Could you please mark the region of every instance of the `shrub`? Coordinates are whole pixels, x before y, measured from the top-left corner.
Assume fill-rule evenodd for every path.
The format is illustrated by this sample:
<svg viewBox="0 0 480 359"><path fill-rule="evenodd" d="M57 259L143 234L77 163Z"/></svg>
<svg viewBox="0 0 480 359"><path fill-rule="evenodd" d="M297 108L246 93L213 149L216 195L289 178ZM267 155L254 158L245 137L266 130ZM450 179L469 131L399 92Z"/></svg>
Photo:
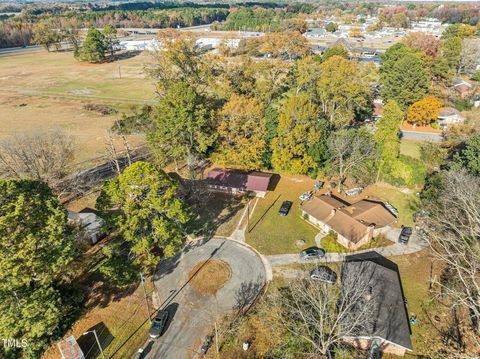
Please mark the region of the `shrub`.
<svg viewBox="0 0 480 359"><path fill-rule="evenodd" d="M395 163L391 164L389 172L385 174L383 179L387 182L395 186L406 186L423 185L427 171L426 166L421 161L405 155L400 155L398 159Z"/></svg>
<svg viewBox="0 0 480 359"><path fill-rule="evenodd" d="M473 102L467 99L458 99L454 101L454 107L459 111L468 111L472 109L473 107Z"/></svg>

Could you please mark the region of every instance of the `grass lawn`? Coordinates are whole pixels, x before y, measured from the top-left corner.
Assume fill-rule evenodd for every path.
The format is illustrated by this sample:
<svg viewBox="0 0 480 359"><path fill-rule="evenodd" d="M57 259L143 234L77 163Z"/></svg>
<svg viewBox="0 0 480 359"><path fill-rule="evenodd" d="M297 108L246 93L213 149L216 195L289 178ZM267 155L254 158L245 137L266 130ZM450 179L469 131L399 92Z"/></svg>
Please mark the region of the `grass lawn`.
<svg viewBox="0 0 480 359"><path fill-rule="evenodd" d="M188 198L187 201L195 218L189 225L187 232L200 236L213 233L219 236L230 236L237 226L240 220L247 202L245 198L226 193L205 190L201 194Z"/></svg>
<svg viewBox="0 0 480 359"><path fill-rule="evenodd" d="M209 294L213 295L229 281L231 277L231 268L227 263L221 260L211 259L211 260L199 262L189 273L189 284L203 294Z"/></svg>
<svg viewBox="0 0 480 359"><path fill-rule="evenodd" d="M272 254L296 253L305 248L310 247L315 245L314 237L319 231L301 218L299 194L312 189L315 181L305 176L291 176L283 175L273 192L269 192L265 198L259 200L250 221L246 233L246 239L247 243L253 246L263 254L269 255ZM279 208L284 200L289 200L294 202L289 214L285 217L280 216L278 213ZM296 240L304 240L305 244L301 246L296 245Z"/></svg>
<svg viewBox="0 0 480 359"><path fill-rule="evenodd" d="M404 155L412 157L416 159L420 159L420 148L421 142L413 141L402 139L400 143L400 153Z"/></svg>
<svg viewBox="0 0 480 359"><path fill-rule="evenodd" d="M15 133L31 132L36 129L61 129L72 136L76 145L75 162L85 161L105 154L105 134L120 114L103 115L83 108L86 103L100 104L107 103L121 112L129 111L129 106L153 100L155 87L143 74L144 63L148 61L148 57L142 55L105 64L87 64L76 61L71 52L50 53L39 52L27 54L0 57L0 106L2 110L2 125L0 129L0 139ZM130 136L131 145L136 146L144 142L143 136ZM119 66L123 75L119 79L118 70ZM117 138L117 145L122 142Z"/></svg>
<svg viewBox="0 0 480 359"><path fill-rule="evenodd" d="M369 196L372 198L377 198L381 200L389 202L392 205L398 210L399 216L397 226L403 225L408 226L412 226L413 224L412 216L418 209L419 203L419 199L416 195L414 190L409 189L401 190L393 186L387 184L379 183L367 187L358 198L349 199L349 201L356 201L362 198Z"/></svg>
<svg viewBox="0 0 480 359"><path fill-rule="evenodd" d="M405 297L407 301L407 316L414 314L417 318L417 323L411 326L412 333L411 337L415 356L422 357L431 357L432 352L432 348L437 347L441 340L441 335L437 328L439 324L434 325L433 318L437 314L444 322L444 316L441 314L448 309L438 304L432 304L430 299L429 288L430 277L431 273L438 274L439 266L434 264L433 257L429 249L405 256L398 256L389 258L398 265ZM390 359L394 359L399 357L384 355L384 358Z"/></svg>

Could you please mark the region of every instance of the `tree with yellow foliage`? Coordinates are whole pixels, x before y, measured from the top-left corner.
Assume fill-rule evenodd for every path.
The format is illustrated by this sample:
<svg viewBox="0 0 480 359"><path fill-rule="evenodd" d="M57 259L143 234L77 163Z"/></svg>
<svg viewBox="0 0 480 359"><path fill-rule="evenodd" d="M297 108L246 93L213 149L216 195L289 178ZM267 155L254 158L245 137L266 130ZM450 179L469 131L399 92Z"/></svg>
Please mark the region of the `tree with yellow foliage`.
<svg viewBox="0 0 480 359"><path fill-rule="evenodd" d="M276 170L295 174L305 174L316 165L314 160L308 153L308 149L320 139L320 135L316 128L317 120L318 116L316 107L308 95L292 95L285 100L279 112L279 121L277 131L277 137L272 140L271 146L273 150L272 159L272 165Z"/></svg>
<svg viewBox="0 0 480 359"><path fill-rule="evenodd" d="M370 90L371 75L368 67L359 65L340 56L333 56L319 66L320 75L316 84L316 89L317 97L321 107L321 111L331 124L338 128L349 125L354 119L356 110L364 108L367 104L367 100Z"/></svg>
<svg viewBox="0 0 480 359"><path fill-rule="evenodd" d="M428 125L437 119L440 113L440 110L443 104L442 101L433 96L427 96L421 100L414 103L408 108L407 121L412 124L424 125Z"/></svg>
<svg viewBox="0 0 480 359"><path fill-rule="evenodd" d="M228 167L233 167L246 170L257 170L261 168L262 162L262 158L265 148L265 127L264 110L261 104L255 99L239 95L233 94L227 103L224 105L219 114L219 121L218 132L220 139L220 145L215 159L218 163Z"/></svg>

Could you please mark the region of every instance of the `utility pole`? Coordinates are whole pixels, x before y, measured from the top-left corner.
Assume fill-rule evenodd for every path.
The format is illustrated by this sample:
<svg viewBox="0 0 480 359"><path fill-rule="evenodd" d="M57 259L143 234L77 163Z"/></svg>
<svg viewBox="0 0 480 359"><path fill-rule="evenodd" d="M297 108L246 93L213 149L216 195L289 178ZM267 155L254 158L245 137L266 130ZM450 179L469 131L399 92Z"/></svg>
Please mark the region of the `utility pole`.
<svg viewBox="0 0 480 359"><path fill-rule="evenodd" d="M216 352L218 358L219 353L218 336L217 323L215 320L215 336Z"/></svg>
<svg viewBox="0 0 480 359"><path fill-rule="evenodd" d="M145 280L146 282L143 272L140 272L141 281L142 287L143 287L145 304L147 309L148 317L149 321L152 322L150 310L148 303L146 287L145 286Z"/></svg>

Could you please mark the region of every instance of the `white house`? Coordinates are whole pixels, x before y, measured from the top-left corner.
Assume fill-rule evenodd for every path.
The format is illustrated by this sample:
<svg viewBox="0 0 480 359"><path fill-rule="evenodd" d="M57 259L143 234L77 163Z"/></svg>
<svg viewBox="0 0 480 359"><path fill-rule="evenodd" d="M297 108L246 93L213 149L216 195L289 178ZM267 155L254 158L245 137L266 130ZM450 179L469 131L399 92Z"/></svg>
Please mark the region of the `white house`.
<svg viewBox="0 0 480 359"><path fill-rule="evenodd" d="M102 230L104 223L103 219L96 214L92 211L84 210L80 212L68 211L68 220L70 224L78 227L84 234L87 239L93 244L97 243L101 239L105 237L105 234Z"/></svg>
<svg viewBox="0 0 480 359"><path fill-rule="evenodd" d="M439 126L441 126L444 128L448 128L449 125L454 125L463 124L465 120L465 119L461 114L459 111L454 108L450 107L443 107L440 111L437 122Z"/></svg>

